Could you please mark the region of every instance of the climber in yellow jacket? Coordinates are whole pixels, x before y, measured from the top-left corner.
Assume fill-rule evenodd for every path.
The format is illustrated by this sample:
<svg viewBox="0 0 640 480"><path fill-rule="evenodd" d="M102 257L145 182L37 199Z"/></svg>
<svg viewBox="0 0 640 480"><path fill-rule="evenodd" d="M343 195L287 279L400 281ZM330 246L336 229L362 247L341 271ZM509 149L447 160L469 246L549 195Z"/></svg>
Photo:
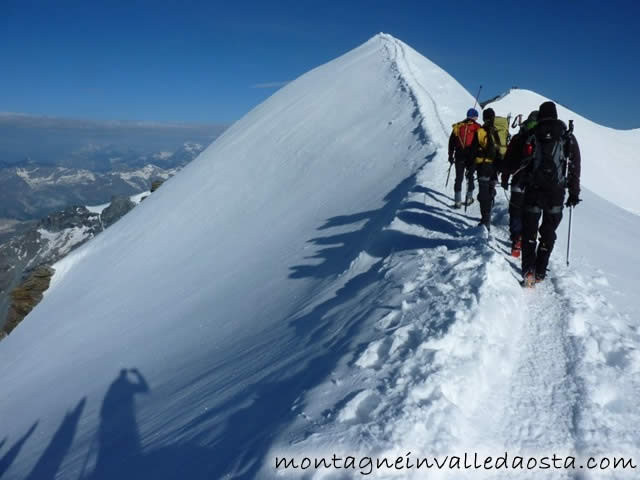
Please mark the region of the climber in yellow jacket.
<svg viewBox="0 0 640 480"><path fill-rule="evenodd" d="M496 117L493 109L489 108L483 111L483 126L476 131L472 145L471 150L475 171L477 172L479 188L478 200L480 204L481 219L480 224L485 226L487 230L490 230L492 208L496 191L495 187L498 180L497 174L508 142L508 125L505 134L500 135L495 125ZM503 123L509 124L507 120L500 117L500 130L504 129Z"/></svg>

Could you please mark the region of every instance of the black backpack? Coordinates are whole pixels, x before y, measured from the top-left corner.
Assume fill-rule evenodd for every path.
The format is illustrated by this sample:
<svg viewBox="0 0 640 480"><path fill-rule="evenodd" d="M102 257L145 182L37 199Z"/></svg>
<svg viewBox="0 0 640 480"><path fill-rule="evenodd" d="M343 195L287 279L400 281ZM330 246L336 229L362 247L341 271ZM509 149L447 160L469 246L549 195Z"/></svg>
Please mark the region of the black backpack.
<svg viewBox="0 0 640 480"><path fill-rule="evenodd" d="M559 120L547 121L538 124L529 137L525 145L525 149L531 152L528 171L528 185L545 190L550 190L556 188L562 188L566 186L568 130L563 122Z"/></svg>

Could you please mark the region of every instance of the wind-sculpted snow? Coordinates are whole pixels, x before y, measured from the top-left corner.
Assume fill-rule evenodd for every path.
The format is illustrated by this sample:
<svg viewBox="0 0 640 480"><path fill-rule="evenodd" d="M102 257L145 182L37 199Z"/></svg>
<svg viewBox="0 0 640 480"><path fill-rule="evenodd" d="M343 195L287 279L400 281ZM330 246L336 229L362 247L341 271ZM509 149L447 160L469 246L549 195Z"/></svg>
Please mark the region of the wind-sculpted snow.
<svg viewBox="0 0 640 480"><path fill-rule="evenodd" d="M447 471L328 469L275 469L276 457L346 456L404 458L478 453L484 455L572 455L581 463L587 455L630 455L640 439L636 431L638 409L632 404L639 385L638 329L633 320L640 304L619 287L632 271L609 260L615 249L604 232L615 227L621 240L640 233L636 218L586 191L584 204L576 210L574 232L582 236L587 222L594 222L596 234L573 244L572 268L564 266L562 241L554 253L548 282L531 292L522 292L518 264L508 256L506 200L498 196L493 237L482 235L475 203L467 212L451 210L451 193L445 189L448 128L473 104L473 97L445 72L396 39L381 34L355 50L292 81L232 127L191 164L109 230L56 265L56 274L44 300L0 346L0 377L9 395L0 396L0 474L10 478L162 479L263 478L419 478L541 478L541 472L469 470ZM544 478L589 478L568 470L542 471ZM628 264L639 257L629 248ZM608 478L626 478L621 471Z"/></svg>

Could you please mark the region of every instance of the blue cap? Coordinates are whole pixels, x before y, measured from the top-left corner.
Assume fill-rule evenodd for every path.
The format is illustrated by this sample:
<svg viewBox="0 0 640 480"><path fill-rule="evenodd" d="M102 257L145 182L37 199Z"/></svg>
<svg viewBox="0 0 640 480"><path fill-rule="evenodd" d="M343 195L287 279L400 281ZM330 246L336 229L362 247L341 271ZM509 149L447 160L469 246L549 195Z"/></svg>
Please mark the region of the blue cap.
<svg viewBox="0 0 640 480"><path fill-rule="evenodd" d="M478 118L479 115L477 110L473 108L470 108L467 112L467 118Z"/></svg>

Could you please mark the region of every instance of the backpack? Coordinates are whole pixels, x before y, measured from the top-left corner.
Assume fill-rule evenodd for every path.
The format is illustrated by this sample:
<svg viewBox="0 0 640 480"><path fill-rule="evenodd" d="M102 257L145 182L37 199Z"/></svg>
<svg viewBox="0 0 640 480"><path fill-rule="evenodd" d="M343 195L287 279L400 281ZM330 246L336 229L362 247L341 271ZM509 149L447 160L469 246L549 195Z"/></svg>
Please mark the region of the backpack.
<svg viewBox="0 0 640 480"><path fill-rule="evenodd" d="M506 153L508 144L510 139L509 128L509 118L496 116L494 122L494 128L498 135L494 135L495 139L496 139L495 144L496 152L503 158Z"/></svg>
<svg viewBox="0 0 640 480"><path fill-rule="evenodd" d="M471 145L475 135L476 130L481 126L475 122L470 122L465 120L465 121L460 122L453 125L453 130L454 134L457 138L458 148L463 150L468 149Z"/></svg>
<svg viewBox="0 0 640 480"><path fill-rule="evenodd" d="M565 187L567 166L566 144L568 132L565 125L561 120L550 122L545 122L537 125L525 144L525 153L529 153L530 158L528 180L527 184L546 190L561 187Z"/></svg>

